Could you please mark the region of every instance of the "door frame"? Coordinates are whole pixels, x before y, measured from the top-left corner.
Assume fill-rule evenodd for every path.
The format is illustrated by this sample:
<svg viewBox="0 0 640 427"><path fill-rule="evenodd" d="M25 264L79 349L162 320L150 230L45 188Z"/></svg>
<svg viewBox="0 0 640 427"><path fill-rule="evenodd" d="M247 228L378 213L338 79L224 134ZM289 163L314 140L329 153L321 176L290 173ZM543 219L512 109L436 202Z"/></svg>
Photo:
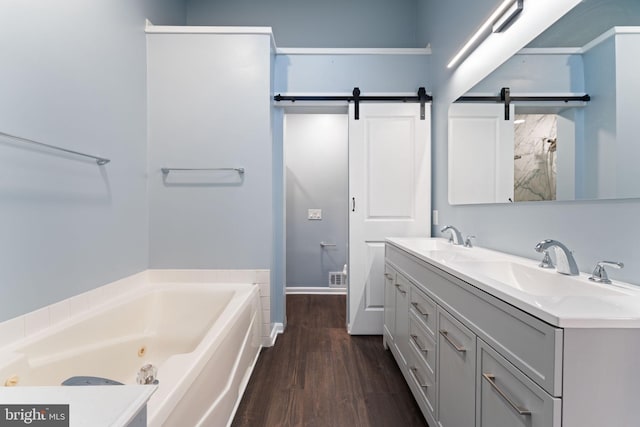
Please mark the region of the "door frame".
<svg viewBox="0 0 640 427"><path fill-rule="evenodd" d="M281 132L282 130L281 159L282 165L280 178L282 183L279 190L282 191L282 206L280 207L283 211L282 220L282 247L278 249L281 251L282 260L279 265L282 269L283 315L284 320L283 331L287 327L286 307L286 286L287 282L286 271L286 200L287 189L286 182L286 155L284 150L286 137L285 126L285 118L287 114L349 114L349 104L342 101L316 101L292 102L284 101L280 104L275 104L276 108L281 109L282 116L280 120ZM346 318L345 329L349 330L350 288L347 284ZM305 95L314 96L319 96L328 95L325 93L305 93ZM347 238L347 263L350 269L349 250L348 246L349 238ZM350 216L347 210L347 222L350 227ZM431 128L429 128L429 138L431 138ZM392 96L395 94L389 93L384 94ZM429 156L431 147L429 143ZM279 259L275 255L274 260ZM431 114L428 119L431 120ZM429 185L431 188L431 181Z"/></svg>
<svg viewBox="0 0 640 427"><path fill-rule="evenodd" d="M282 206L281 207L283 213L282 220L282 262L280 263L282 270L283 311L284 321L283 327L286 329L287 324L286 305L286 290L287 282L286 269L287 265L286 254L286 236L287 238L286 227L287 222L286 213L287 194L286 175L286 158L285 145L286 141L285 118L287 114L307 114L311 115L332 114L348 115L349 107L343 102L309 101L305 101L303 105L300 103L290 103L276 106L282 110L281 125L282 135L281 160L282 164L281 175ZM347 305L346 321L348 324L349 288L347 285ZM345 212L345 217L348 225L349 219L348 212ZM348 256L348 249L347 252L347 263L349 263ZM310 94L320 96L325 94ZM348 234L346 243L348 245ZM348 327L345 322L345 329Z"/></svg>

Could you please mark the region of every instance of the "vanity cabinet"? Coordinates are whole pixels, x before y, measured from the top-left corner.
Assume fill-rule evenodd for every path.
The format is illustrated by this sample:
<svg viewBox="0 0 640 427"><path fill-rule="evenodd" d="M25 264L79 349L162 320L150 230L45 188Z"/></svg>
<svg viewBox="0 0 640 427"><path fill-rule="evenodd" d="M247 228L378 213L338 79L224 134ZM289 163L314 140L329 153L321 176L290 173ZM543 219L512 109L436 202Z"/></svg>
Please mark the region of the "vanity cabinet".
<svg viewBox="0 0 640 427"><path fill-rule="evenodd" d="M562 355L563 331L537 319L394 246L387 244L386 250L384 338L386 345L393 343L392 351L429 425L440 427L497 427L536 426L561 427Z"/></svg>
<svg viewBox="0 0 640 427"><path fill-rule="evenodd" d="M389 300L384 303L391 311L385 314L384 341L388 343L408 384L430 427L639 427L638 406L640 399L640 291L623 287L602 288L601 292L615 293L615 297L594 297L595 287L585 291L585 297L575 298L568 294L567 288L545 299L532 293L523 297L506 293L483 278L473 274L473 262L458 263L446 261L470 253L457 248L449 250L439 242L405 239L388 240L385 250L386 269L394 275L387 283ZM479 248L473 253L502 265L509 255ZM567 282L554 282L558 288Z"/></svg>

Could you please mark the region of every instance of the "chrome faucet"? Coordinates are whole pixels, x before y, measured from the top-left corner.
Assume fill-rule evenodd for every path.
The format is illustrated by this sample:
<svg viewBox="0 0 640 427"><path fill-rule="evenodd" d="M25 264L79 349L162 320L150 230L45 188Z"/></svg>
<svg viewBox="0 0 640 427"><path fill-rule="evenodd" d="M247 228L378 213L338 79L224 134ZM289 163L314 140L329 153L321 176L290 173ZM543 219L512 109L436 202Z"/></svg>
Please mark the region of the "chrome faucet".
<svg viewBox="0 0 640 427"><path fill-rule="evenodd" d="M450 234L449 242L453 244L454 245L462 245L463 243L463 238L461 232L455 227L451 225L447 225L441 229L442 234L443 233L447 231L448 231L452 234Z"/></svg>
<svg viewBox="0 0 640 427"><path fill-rule="evenodd" d="M555 240L547 239L539 242L534 249L541 254L551 248L555 250L557 264L556 269L558 273L569 275L579 275L579 270L572 253L565 245Z"/></svg>

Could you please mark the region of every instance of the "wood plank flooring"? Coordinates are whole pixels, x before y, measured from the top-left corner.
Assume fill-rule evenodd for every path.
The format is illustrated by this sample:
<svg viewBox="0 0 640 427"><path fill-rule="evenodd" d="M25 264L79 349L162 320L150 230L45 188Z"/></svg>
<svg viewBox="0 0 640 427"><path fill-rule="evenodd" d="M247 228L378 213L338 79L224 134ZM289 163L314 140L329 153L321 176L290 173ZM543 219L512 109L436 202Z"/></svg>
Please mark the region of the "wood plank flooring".
<svg viewBox="0 0 640 427"><path fill-rule="evenodd" d="M346 331L346 297L327 295L291 295L286 297L288 325L285 333L279 336L274 347L263 349L231 427L264 427L287 426L322 427L361 427L428 426L425 421L391 353L384 350L381 336L349 336Z"/></svg>

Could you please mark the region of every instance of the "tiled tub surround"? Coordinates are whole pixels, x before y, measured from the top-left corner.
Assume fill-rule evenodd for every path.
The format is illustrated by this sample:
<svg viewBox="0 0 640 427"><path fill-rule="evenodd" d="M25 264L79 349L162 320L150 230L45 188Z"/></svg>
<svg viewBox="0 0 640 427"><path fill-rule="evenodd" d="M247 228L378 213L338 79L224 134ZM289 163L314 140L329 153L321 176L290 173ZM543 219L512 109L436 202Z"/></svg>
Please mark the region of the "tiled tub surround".
<svg viewBox="0 0 640 427"><path fill-rule="evenodd" d="M185 283L196 282L235 284L243 284L250 283L259 285L262 310L262 322L263 346L268 347L272 346L276 337L277 329L271 326L270 302L270 270L165 270L147 270L111 283L15 318L0 323L0 348L40 332L44 329L52 327L73 317L93 310L101 306L122 298L144 286L149 286L154 283L173 282L181 282Z"/></svg>
<svg viewBox="0 0 640 427"><path fill-rule="evenodd" d="M0 374L3 384L10 384L12 379L20 385L54 386L70 376L83 375L106 377L128 384L135 384L137 370L147 362L158 367L159 389L148 403L149 423L153 426L180 420L192 425L206 424L225 425L231 420L263 343L271 340L261 335L266 329L261 318L264 313L261 307L270 298L260 295L260 288L268 288L269 271L153 270L149 270L15 319L0 324L0 336L4 339L0 351Z"/></svg>

